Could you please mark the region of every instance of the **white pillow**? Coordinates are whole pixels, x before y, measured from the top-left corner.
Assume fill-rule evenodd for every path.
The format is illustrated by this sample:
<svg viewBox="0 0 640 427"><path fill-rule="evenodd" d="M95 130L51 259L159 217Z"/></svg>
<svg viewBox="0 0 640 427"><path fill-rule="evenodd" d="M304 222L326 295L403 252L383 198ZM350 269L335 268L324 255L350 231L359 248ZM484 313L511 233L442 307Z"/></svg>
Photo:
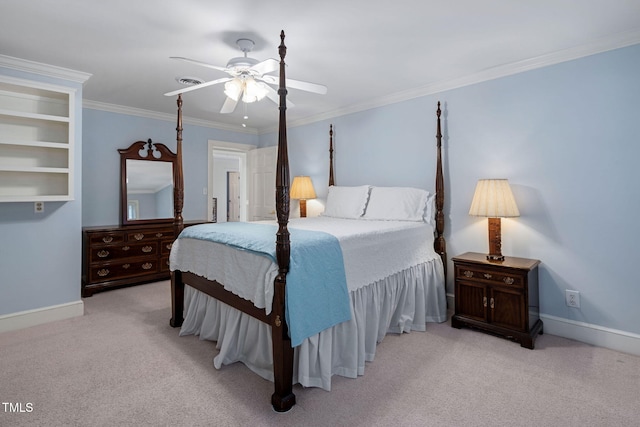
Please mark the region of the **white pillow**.
<svg viewBox="0 0 640 427"><path fill-rule="evenodd" d="M372 187L364 219L381 220L424 221L429 193L425 190L415 188L403 187Z"/></svg>
<svg viewBox="0 0 640 427"><path fill-rule="evenodd" d="M426 207L424 217L424 221L429 224L435 227L436 203L435 205L436 198L436 194L429 193L426 204Z"/></svg>
<svg viewBox="0 0 640 427"><path fill-rule="evenodd" d="M364 214L369 196L370 185L349 187L341 186L330 186L328 192L327 200L323 216L342 218L359 218Z"/></svg>

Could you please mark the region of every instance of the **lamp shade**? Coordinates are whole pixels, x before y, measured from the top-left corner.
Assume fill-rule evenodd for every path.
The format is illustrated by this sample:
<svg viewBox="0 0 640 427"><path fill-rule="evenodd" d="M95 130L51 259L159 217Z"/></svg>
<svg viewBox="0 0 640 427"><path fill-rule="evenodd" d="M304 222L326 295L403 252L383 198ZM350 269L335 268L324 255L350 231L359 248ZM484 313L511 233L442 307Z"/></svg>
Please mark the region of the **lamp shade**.
<svg viewBox="0 0 640 427"><path fill-rule="evenodd" d="M290 192L290 197L293 199L300 199L304 200L316 198L316 194L311 180L309 176L296 176L293 181Z"/></svg>
<svg viewBox="0 0 640 427"><path fill-rule="evenodd" d="M520 214L507 179L480 179L477 184L469 212L469 215L493 218L518 217Z"/></svg>

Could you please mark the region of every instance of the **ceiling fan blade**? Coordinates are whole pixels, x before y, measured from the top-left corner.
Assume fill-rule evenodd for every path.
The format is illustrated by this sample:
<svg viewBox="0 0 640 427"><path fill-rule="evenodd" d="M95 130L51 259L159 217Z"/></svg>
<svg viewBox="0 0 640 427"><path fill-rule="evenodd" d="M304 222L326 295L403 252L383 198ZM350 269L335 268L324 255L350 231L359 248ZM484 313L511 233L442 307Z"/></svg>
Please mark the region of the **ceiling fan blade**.
<svg viewBox="0 0 640 427"><path fill-rule="evenodd" d="M202 66L226 72L228 68L224 67L216 66L214 65L199 61L183 57L170 57L170 59L176 59L188 62Z"/></svg>
<svg viewBox="0 0 640 427"><path fill-rule="evenodd" d="M279 69L279 63L276 59L269 59L265 60L256 64L251 67L251 69L256 71L258 74L262 75L270 73Z"/></svg>
<svg viewBox="0 0 640 427"><path fill-rule="evenodd" d="M226 82L232 80L231 76L215 80L191 86L174 91L163 94L166 96L172 96L188 92L199 89L217 84Z"/></svg>
<svg viewBox="0 0 640 427"><path fill-rule="evenodd" d="M279 105L279 96L276 91L276 90L271 87L267 85L264 86L267 88L267 94L266 96L277 105ZM286 104L287 108L291 108L295 106L287 97Z"/></svg>
<svg viewBox="0 0 640 427"><path fill-rule="evenodd" d="M227 114L232 113L235 109L238 101L234 101L231 97L227 97L220 111L221 114Z"/></svg>
<svg viewBox="0 0 640 427"><path fill-rule="evenodd" d="M287 87L293 88L310 92L326 95L327 91L327 87L323 85L307 82L302 81L298 80L286 79L286 83Z"/></svg>
<svg viewBox="0 0 640 427"><path fill-rule="evenodd" d="M306 91L321 94L327 94L327 87L323 85L297 80L289 79L285 79L285 82L288 88L292 88ZM279 81L278 77L269 75L265 75L258 78L258 79L270 84L278 85Z"/></svg>

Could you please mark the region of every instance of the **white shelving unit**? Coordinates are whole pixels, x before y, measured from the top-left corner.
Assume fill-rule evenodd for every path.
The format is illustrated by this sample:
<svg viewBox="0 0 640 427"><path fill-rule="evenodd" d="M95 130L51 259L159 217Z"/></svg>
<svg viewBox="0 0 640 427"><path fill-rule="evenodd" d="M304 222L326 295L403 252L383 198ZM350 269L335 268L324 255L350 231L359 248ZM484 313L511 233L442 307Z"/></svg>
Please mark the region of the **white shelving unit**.
<svg viewBox="0 0 640 427"><path fill-rule="evenodd" d="M74 199L73 179L74 151L74 89L3 76L0 76L0 202L68 201Z"/></svg>

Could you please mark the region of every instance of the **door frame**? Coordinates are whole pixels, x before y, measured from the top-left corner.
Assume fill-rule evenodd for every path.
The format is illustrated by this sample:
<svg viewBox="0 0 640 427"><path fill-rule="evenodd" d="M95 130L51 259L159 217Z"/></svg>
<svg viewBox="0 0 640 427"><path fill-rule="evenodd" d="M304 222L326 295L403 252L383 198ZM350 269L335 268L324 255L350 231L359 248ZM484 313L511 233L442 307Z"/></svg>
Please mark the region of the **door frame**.
<svg viewBox="0 0 640 427"><path fill-rule="evenodd" d="M247 221L248 198L247 161L247 153L252 150L257 148L257 145L235 143L213 140L208 140L208 169L207 202L207 218L210 222L212 218L213 202L212 198L213 194L214 158L223 156L237 158L239 161L239 168L241 185L240 186L240 221Z"/></svg>

